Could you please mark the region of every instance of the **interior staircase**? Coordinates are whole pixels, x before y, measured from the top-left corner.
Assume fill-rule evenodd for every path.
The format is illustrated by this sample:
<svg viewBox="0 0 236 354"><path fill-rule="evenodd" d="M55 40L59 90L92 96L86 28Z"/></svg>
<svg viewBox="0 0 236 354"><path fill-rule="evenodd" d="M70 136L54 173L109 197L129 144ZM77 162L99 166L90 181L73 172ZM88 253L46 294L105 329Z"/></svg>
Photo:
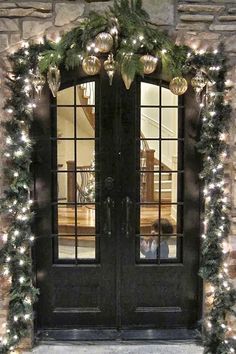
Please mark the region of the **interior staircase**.
<svg viewBox="0 0 236 354"><path fill-rule="evenodd" d="M161 169L165 172L162 172L161 177L161 201L166 203L171 202L172 183L171 174L168 167L162 163ZM95 105L95 98L94 83L85 83L78 86L77 92L79 100L81 105ZM95 129L95 107L83 107L86 116L92 128ZM154 178L154 189L153 202L159 202L159 174L155 172ZM154 169L155 171L159 171L159 161L155 158ZM145 153L143 158L142 156L140 162L143 167L146 163L145 158ZM149 148L146 140L142 147L143 150L148 150ZM147 187L145 184L145 180L143 180L142 183L141 193ZM144 136L141 137L144 138Z"/></svg>

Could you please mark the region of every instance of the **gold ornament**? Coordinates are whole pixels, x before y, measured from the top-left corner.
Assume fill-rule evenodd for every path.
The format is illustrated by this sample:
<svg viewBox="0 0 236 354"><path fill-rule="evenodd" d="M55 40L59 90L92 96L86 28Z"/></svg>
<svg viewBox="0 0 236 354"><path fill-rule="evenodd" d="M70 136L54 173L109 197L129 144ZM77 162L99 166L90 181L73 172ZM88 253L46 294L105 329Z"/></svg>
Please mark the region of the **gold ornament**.
<svg viewBox="0 0 236 354"><path fill-rule="evenodd" d="M206 85L206 80L203 75L201 71L197 72L196 76L192 78L191 83L192 86L194 90L197 94L200 94L203 89Z"/></svg>
<svg viewBox="0 0 236 354"><path fill-rule="evenodd" d="M128 75L124 73L120 73L122 74L122 78L124 82L126 89L129 90L133 81L132 79L127 76Z"/></svg>
<svg viewBox="0 0 236 354"><path fill-rule="evenodd" d="M44 76L40 73L39 69L37 68L36 72L33 76L32 83L35 90L39 98L41 97L42 90L44 86L46 81Z"/></svg>
<svg viewBox="0 0 236 354"><path fill-rule="evenodd" d="M95 45L98 50L103 53L107 53L108 52L112 49L113 43L113 38L111 34L104 32L102 32L98 34L95 39Z"/></svg>
<svg viewBox="0 0 236 354"><path fill-rule="evenodd" d="M111 54L107 57L109 58L105 61L104 62L104 68L107 73L107 74L109 78L110 85L111 87L114 75L116 68L116 63L113 57L113 54Z"/></svg>
<svg viewBox="0 0 236 354"><path fill-rule="evenodd" d="M144 67L144 74L149 74L153 73L156 69L158 61L158 58L154 57L150 55L145 55L140 58L141 63L143 63Z"/></svg>
<svg viewBox="0 0 236 354"><path fill-rule="evenodd" d="M91 75L92 76L98 74L99 70L100 72L101 65L100 60L95 56L89 56L85 58L82 63L82 67L84 71L87 75Z"/></svg>
<svg viewBox="0 0 236 354"><path fill-rule="evenodd" d="M57 67L53 65L54 66L50 66L47 75L47 80L51 91L53 95L53 97L56 97L58 91L61 83L61 76L60 71Z"/></svg>
<svg viewBox="0 0 236 354"><path fill-rule="evenodd" d="M169 85L169 87L172 93L176 95L183 95L186 91L188 87L188 85L186 79L182 77L176 77L172 79Z"/></svg>

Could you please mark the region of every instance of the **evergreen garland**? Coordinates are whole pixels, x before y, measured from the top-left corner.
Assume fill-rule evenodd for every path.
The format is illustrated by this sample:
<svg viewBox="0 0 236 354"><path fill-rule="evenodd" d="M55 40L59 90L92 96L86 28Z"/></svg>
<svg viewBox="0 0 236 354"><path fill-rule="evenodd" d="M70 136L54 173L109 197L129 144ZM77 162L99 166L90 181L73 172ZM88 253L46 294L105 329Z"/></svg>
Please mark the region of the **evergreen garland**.
<svg viewBox="0 0 236 354"><path fill-rule="evenodd" d="M29 135L35 102L32 98L32 90L31 77L38 65L44 74L51 65L73 69L79 66L83 57L87 55L87 43L102 31L109 31L114 25L120 30L116 45L115 58L121 68L132 78L137 74L143 75L143 68L139 60L140 55L147 53L162 56L162 65L170 70L173 75L181 75L185 72L202 70L212 85L211 90L201 102L202 129L198 148L203 157L203 169L201 175L205 185L204 194L206 204L204 214L205 231L202 237L202 258L200 276L211 285L211 291L207 294L213 303L203 322L205 354L223 354L234 353L231 343L227 338L230 333L230 329L227 324L227 315L234 312L233 308L236 300L236 294L228 279L227 261L228 253L223 250L229 231L228 202L224 190L224 173L223 162L228 153L228 147L224 136L228 132L231 108L224 98L227 91L225 84L227 69L223 48L219 47L219 52L195 53L185 46L175 46L164 34L148 24L148 16L142 8L142 0L121 0L114 2L114 6L104 15L94 13L77 28L64 35L59 43L46 42L42 45L33 44L22 48L9 58L12 64L12 70L7 79L7 85L11 92L11 97L6 101L5 110L7 118L4 124L6 142L4 154L5 161L5 181L7 186L1 201L0 210L8 225L2 238L4 243L0 253L3 274L10 282L8 319L6 325L6 334L2 340L1 354L8 353L18 346L21 340L29 335L33 314L33 305L39 293L33 284L32 263L30 249L34 238L31 231L32 214L32 202L29 195L32 181L30 168L33 145Z"/></svg>

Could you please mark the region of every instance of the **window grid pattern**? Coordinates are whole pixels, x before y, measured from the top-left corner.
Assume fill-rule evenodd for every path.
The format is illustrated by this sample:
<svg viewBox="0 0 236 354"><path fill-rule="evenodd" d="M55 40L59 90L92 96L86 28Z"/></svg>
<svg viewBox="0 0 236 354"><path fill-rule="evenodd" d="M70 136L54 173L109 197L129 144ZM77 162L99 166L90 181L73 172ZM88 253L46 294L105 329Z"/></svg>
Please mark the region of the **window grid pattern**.
<svg viewBox="0 0 236 354"><path fill-rule="evenodd" d="M136 238L136 263L152 263L156 264L177 263L182 263L183 231L183 227L184 193L183 189L184 181L184 128L183 124L184 108L184 102L183 97L178 97L178 101L176 105L168 105L163 102L163 90L166 90L165 83L160 80L158 84L159 86L157 104L144 104L141 99L142 95L142 82L140 86L140 107L137 128L137 137L136 166L137 184L139 191L137 189L137 198L136 215L137 219ZM160 220L166 218L165 209L174 210L176 217L176 221L170 220L174 231L167 235L163 233L160 221L154 238L157 245L157 249L155 257L148 258L142 256L142 244L143 240L150 238L150 231L145 231L145 227L142 227L143 218L142 213L142 209L147 210L154 210L155 219ZM162 183L163 177L167 172L164 167L163 160L163 156L167 144L175 144L177 151L177 162L175 168L169 168L168 173L172 178L175 176L177 183L176 195L174 199L170 201L165 201L162 196ZM142 110L147 108L158 109L158 117L156 117L159 127L157 137L147 136L143 137L141 123ZM162 125L163 121L163 112L171 108L178 110L177 119L177 132L176 137L163 137ZM152 180L158 179L158 201L143 201L141 195L143 175L149 176L153 175ZM146 143L146 147L150 141L157 144L158 158L158 166L152 169L142 165L141 161L142 155L142 148ZM174 255L170 256L161 256L161 246L162 240L166 240L174 246ZM168 215L167 219L172 219Z"/></svg>
<svg viewBox="0 0 236 354"><path fill-rule="evenodd" d="M54 263L71 263L75 264L88 263L93 263L98 261L99 242L97 240L99 235L97 231L99 227L97 217L99 205L99 192L97 188L98 185L99 171L97 167L97 152L99 149L99 142L98 129L94 128L94 136L82 137L78 135L78 129L80 122L80 115L77 110L81 109L92 108L96 114L96 103L81 104L78 100L78 87L81 85L75 85L71 87L70 97L72 97L70 104L58 103L59 99L52 101L51 108L53 118L51 128L51 138L52 154L51 169L52 191L51 205L52 209L52 237L54 245ZM58 108L73 110L73 136L61 136L58 133ZM93 200L80 200L78 196L78 179L83 177L88 174L88 169L90 175L94 174L94 192L95 196ZM80 157L80 150L78 146L81 143L93 142L94 146L94 164L85 168L77 165ZM68 149L73 146L73 157L68 165L60 164L58 148L59 144L64 144L64 150ZM64 179L68 186L69 179L73 188L69 196L67 191L66 195L60 198L59 193L59 178ZM80 243L88 239L92 244L93 252L87 257L80 253ZM84 210L86 210L86 216L89 212L93 217L93 221L91 227L81 227ZM65 244L70 243L70 251L61 253L60 248ZM65 218L65 223L62 219ZM92 82L95 86L95 82Z"/></svg>

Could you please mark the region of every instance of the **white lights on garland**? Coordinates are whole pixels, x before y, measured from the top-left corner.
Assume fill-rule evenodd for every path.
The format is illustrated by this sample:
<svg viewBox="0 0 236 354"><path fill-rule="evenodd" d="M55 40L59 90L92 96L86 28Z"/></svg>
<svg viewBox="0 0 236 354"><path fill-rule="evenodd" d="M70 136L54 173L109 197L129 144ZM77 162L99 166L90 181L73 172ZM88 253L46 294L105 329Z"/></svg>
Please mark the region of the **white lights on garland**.
<svg viewBox="0 0 236 354"><path fill-rule="evenodd" d="M231 84L226 79L227 70L223 47L212 51L200 50L196 51L186 47L173 45L164 34L148 24L148 19L139 2L135 10L130 11L129 2L123 9L119 1L115 1L112 13L103 15L93 14L85 24L56 39L55 44L41 38L36 40L37 44L24 42L19 50L11 55L12 72L8 73L7 84L11 92L11 97L6 101L5 110L7 118L5 125L5 146L4 157L6 161L5 176L8 185L1 201L1 213L10 221L2 236L3 247L0 252L2 267L2 274L9 282L9 311L0 353L13 352L21 340L29 334L33 315L33 304L37 297L37 290L33 284L32 263L30 250L35 238L31 230L33 202L30 198L31 182L30 166L33 147L29 133L33 116L47 77L52 93L56 96L60 83L60 68L71 70L81 66L92 74L98 74L103 65L111 85L114 76L119 71L128 89L136 74L149 74L165 66L171 71L173 79L171 87L176 94L183 94L189 86L183 75L188 72L193 76L191 83L195 91L202 119L201 135L198 148L203 158L203 169L200 176L204 182L203 196L205 201L205 209L203 217L202 256L200 274L207 284L207 292L211 305L203 321L203 340L206 354L223 354L234 353L234 343L235 339L228 321L228 315L232 313L236 298L235 292L229 279L228 262L229 247L227 240L229 229L228 207L230 202L224 174L224 163L228 156L228 147L227 140L230 116L229 89Z"/></svg>

